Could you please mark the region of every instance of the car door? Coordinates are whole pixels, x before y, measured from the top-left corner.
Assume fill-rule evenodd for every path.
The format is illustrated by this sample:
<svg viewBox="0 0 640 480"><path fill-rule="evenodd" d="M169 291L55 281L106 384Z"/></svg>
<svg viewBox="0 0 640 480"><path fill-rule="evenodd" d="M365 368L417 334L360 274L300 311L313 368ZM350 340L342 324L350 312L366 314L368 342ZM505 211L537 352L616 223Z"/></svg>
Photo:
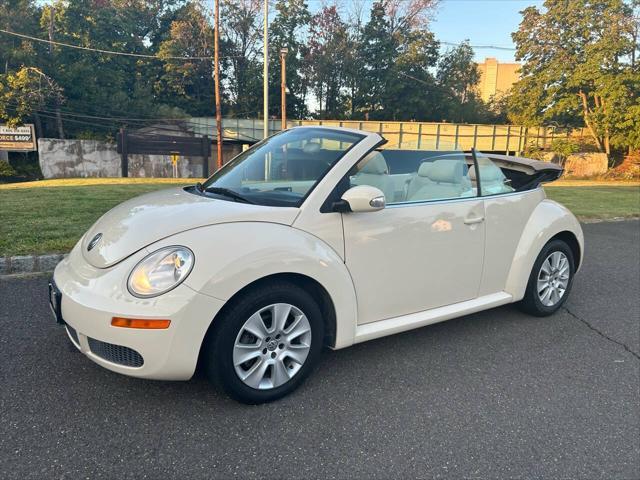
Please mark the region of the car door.
<svg viewBox="0 0 640 480"><path fill-rule="evenodd" d="M357 298L359 324L364 324L477 298L482 273L485 238L484 205L471 183L463 154L415 162L414 172L408 177L404 168L401 179L394 178L393 168L384 168L384 153L374 152L359 163L351 173L349 182L353 185L369 184L387 190L384 196L393 198L382 211L359 213L342 213L345 249L345 262L354 282ZM364 166L369 162L377 162L376 168ZM380 178L372 177L377 172Z"/></svg>
<svg viewBox="0 0 640 480"><path fill-rule="evenodd" d="M486 231L485 262L479 295L486 295L504 291L507 278L513 264L516 250L521 239L522 234L535 208L545 197L544 191L540 188L518 192L512 188L508 179L497 165L488 156L476 151L476 164L479 171L479 179L481 187L481 194L484 202ZM475 180L475 166L470 172L470 177Z"/></svg>

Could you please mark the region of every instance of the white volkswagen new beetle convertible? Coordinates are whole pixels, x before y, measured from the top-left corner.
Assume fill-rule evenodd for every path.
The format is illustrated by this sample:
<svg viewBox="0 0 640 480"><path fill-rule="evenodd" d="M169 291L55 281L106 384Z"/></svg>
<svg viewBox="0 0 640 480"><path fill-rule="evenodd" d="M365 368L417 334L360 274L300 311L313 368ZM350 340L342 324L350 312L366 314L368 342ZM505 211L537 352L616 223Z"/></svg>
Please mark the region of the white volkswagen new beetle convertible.
<svg viewBox="0 0 640 480"><path fill-rule="evenodd" d="M198 363L236 399L252 404L277 399L298 387L317 362L323 345L335 349L517 301L527 313L542 316L555 312L566 299L583 255L583 235L579 223L565 207L546 199L540 183L555 180L563 171L555 165L531 160L476 152L379 149L386 141L376 133L337 128L299 127L274 135L233 159L203 184L150 193L125 202L102 216L57 267L49 289L52 308L74 345L94 362L116 372L137 377L171 380L190 379Z"/></svg>

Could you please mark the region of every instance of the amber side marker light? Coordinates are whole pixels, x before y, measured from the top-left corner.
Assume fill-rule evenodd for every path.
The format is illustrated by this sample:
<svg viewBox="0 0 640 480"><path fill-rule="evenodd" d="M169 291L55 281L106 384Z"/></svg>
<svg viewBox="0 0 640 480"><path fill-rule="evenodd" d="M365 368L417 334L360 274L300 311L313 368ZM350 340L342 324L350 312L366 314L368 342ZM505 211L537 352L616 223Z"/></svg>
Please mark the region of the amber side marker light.
<svg viewBox="0 0 640 480"><path fill-rule="evenodd" d="M111 325L115 327L133 328L140 329L164 329L168 328L171 322L170 320L158 319L133 319L129 318L113 317L111 321Z"/></svg>

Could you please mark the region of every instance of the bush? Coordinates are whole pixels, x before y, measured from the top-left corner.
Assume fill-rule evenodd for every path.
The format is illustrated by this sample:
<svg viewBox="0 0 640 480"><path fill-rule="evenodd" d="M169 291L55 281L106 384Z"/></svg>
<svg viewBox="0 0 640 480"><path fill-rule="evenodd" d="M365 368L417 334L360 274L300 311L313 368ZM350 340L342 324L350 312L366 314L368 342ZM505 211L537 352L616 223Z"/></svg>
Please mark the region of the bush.
<svg viewBox="0 0 640 480"><path fill-rule="evenodd" d="M567 158L572 154L577 153L580 149L580 145L576 142L571 140L565 139L557 139L552 142L551 146L551 150L558 155L560 165L564 165Z"/></svg>
<svg viewBox="0 0 640 480"><path fill-rule="evenodd" d="M8 162L4 160L0 160L0 177L11 177L16 175L16 171L13 168Z"/></svg>

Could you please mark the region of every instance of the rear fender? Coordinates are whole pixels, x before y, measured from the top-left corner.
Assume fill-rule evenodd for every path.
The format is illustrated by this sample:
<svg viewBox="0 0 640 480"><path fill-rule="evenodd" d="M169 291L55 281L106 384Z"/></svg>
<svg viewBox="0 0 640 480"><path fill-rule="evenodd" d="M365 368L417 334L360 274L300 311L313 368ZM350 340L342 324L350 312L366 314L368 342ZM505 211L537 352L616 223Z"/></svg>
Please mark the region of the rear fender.
<svg viewBox="0 0 640 480"><path fill-rule="evenodd" d="M564 206L551 200L545 199L535 208L524 229L515 253L511 267L506 282L505 291L513 296L515 301L521 300L524 296L530 274L536 259L546 243L559 233L567 231L572 233L576 237L580 251L580 258L576 259L581 266L584 247L584 237L580 224L572 213Z"/></svg>

